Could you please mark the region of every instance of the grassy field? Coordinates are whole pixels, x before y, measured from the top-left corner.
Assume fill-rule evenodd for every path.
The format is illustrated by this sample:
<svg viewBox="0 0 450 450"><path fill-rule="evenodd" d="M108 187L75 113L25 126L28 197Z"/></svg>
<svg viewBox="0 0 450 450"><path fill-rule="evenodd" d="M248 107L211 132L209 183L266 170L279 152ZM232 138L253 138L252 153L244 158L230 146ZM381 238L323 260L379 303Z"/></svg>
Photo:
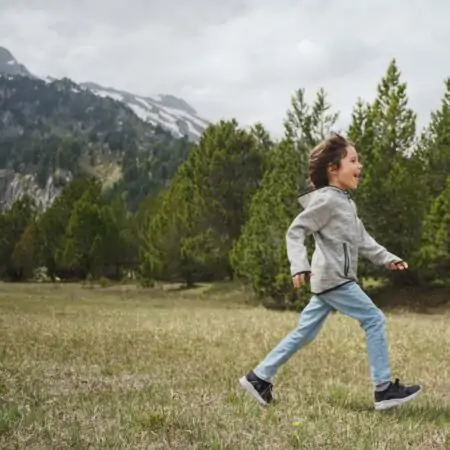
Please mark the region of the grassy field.
<svg viewBox="0 0 450 450"><path fill-rule="evenodd" d="M366 359L364 335L355 321L338 315L330 317L317 340L295 356L279 373L275 381L277 404L267 409L261 408L241 391L237 380L296 324L298 316L293 312L274 312L245 303L240 292L219 289L191 291L140 290L132 287L87 288L80 285L0 285L0 449L55 449L271 449L450 449L450 313L421 315L410 313L387 313L393 372L404 380L424 383L424 393L414 402L396 410L381 412L373 411L372 392Z"/></svg>

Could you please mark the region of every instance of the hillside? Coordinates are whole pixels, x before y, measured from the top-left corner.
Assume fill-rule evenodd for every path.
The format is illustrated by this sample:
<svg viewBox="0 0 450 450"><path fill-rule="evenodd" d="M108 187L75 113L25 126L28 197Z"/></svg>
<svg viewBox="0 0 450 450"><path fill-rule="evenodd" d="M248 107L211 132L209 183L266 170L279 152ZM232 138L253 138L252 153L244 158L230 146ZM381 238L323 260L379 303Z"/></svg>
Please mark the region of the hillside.
<svg viewBox="0 0 450 450"><path fill-rule="evenodd" d="M198 116L194 108L193 108L183 100L171 95L164 95L140 96L111 88L106 88L94 83L82 83L81 85L91 90L94 94L105 97L110 97L124 103L128 106L143 120L158 125L171 132L174 136L178 137L187 136L190 140L197 141L209 123Z"/></svg>
<svg viewBox="0 0 450 450"><path fill-rule="evenodd" d="M182 137L187 136L190 141L198 141L203 132L209 124L208 121L198 116L196 110L184 100L172 95L164 94L158 94L142 96L108 87L104 87L94 82L84 82L79 85L86 88L96 95L103 97L109 97L124 103L134 111L139 118L156 126L158 125L171 133L175 137ZM9 50L0 46L0 74L9 75L18 75L36 78L26 67L26 66L18 61ZM57 79L47 75L44 81L52 82L57 81Z"/></svg>
<svg viewBox="0 0 450 450"><path fill-rule="evenodd" d="M66 182L77 176L92 175L102 180L104 186L126 193L129 206L133 209L147 194L156 192L169 181L181 161L186 158L190 145L186 138L175 138L162 128L143 121L125 103L96 95L89 90L66 79L49 82L26 76L0 75L0 204L4 209L28 191L37 201L41 208L47 207L59 193Z"/></svg>

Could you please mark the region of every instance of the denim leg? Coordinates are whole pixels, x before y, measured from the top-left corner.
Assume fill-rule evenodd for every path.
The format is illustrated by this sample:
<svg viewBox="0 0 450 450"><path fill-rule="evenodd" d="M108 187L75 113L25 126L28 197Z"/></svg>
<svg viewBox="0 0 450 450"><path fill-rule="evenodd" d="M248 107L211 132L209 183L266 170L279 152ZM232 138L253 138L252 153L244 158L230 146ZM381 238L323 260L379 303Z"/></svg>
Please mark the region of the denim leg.
<svg viewBox="0 0 450 450"><path fill-rule="evenodd" d="M323 325L326 318L333 308L314 295L308 304L303 310L300 315L298 326L283 339L266 357L254 370L254 373L260 378L266 381L270 381L276 373L279 367L287 361L293 354L306 345L314 340Z"/></svg>
<svg viewBox="0 0 450 450"><path fill-rule="evenodd" d="M346 315L358 320L366 335L367 349L370 368L371 379L375 385L390 381L391 377L388 349L388 344L386 332L385 317L383 313L372 301L356 283L350 283L342 287L324 294L319 297L326 302L336 310Z"/></svg>

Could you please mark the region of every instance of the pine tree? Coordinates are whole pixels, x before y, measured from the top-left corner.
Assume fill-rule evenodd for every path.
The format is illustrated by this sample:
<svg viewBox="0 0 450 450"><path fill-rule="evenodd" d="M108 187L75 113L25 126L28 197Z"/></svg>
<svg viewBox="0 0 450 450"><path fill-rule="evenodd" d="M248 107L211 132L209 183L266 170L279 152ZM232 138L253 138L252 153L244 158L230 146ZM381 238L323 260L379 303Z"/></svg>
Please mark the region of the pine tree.
<svg viewBox="0 0 450 450"><path fill-rule="evenodd" d="M105 244L103 238L105 234L105 226L102 215L102 210L101 205L94 201L87 191L74 205L73 210L68 223L64 240L65 245L64 249L63 260L66 267L97 278L101 274L104 258Z"/></svg>
<svg viewBox="0 0 450 450"><path fill-rule="evenodd" d="M239 235L241 226L246 219L249 202L257 188L261 178L264 159L264 150L271 147L263 140L263 145L258 145L253 134L239 128L235 119L227 122L223 121L216 125L208 128L204 134L197 149L193 152L190 161L193 167L193 181L198 188L198 194L201 199L202 207L206 209L202 213L209 216L208 223L218 235L227 237L230 242L236 239ZM258 127L255 132L263 131Z"/></svg>
<svg viewBox="0 0 450 450"><path fill-rule="evenodd" d="M297 294L293 290L286 253L285 242L285 236L287 229L298 211L296 207L298 192L301 159L299 154L288 141L284 140L274 150L271 160L271 169L267 172L262 181L260 190L255 194L250 207L250 217L245 226L230 255L230 259L237 276L252 286L255 293L262 298L273 298L278 305L291 304L298 300Z"/></svg>
<svg viewBox="0 0 450 450"><path fill-rule="evenodd" d="M25 229L17 242L15 243L14 250L11 256L11 267L19 280L27 280L33 276L33 271L36 267L37 263L36 252L36 230L34 221L30 221L30 224Z"/></svg>
<svg viewBox="0 0 450 450"><path fill-rule="evenodd" d="M421 248L417 249L416 254L421 272L421 281L429 282L435 280L448 280L449 256L449 222L448 211L450 195L450 78L446 78L445 83L445 91L441 103L440 109L432 113L430 123L421 135L418 147L417 158L422 165L424 172L424 181L418 194L425 204L427 210L422 222Z"/></svg>
<svg viewBox="0 0 450 450"><path fill-rule="evenodd" d="M434 199L428 212L424 219L422 239L421 237L420 260L420 267L424 281L443 280L448 280L450 267L450 176L448 174L444 190Z"/></svg>
<svg viewBox="0 0 450 450"><path fill-rule="evenodd" d="M47 268L48 273L51 278L54 278L56 274L64 265L64 255L66 232L70 218L72 216L75 203L89 191L89 199L99 199L101 196L101 184L94 180L80 179L76 179L65 187L62 193L54 202L38 219L36 224L37 236L36 250L38 261Z"/></svg>
<svg viewBox="0 0 450 450"><path fill-rule="evenodd" d="M375 100L370 106L359 100L353 114L353 121L348 130L348 136L354 142L361 157L363 165L363 179L358 190L354 195L358 207L358 211L369 233L391 251L408 260L413 259L417 249L421 231L420 218L423 213L423 200L416 193L423 185L423 168L418 155L415 142L416 114L408 107L407 86L399 80L401 76L394 59L390 64L385 75L379 83ZM363 261L360 268L360 275L378 275L387 273ZM396 280L410 280L417 276L413 267L408 275L401 278L394 273L389 275Z"/></svg>
<svg viewBox="0 0 450 450"><path fill-rule="evenodd" d="M228 254L248 216L248 205L259 184L264 169L265 152L272 147L268 135L261 126L256 126L251 133L239 128L236 121L232 120L208 127L197 146L193 149L188 159L179 169L149 225L141 255L142 274L148 279L172 276L180 277L190 286L197 280L220 278L232 275L228 259Z"/></svg>
<svg viewBox="0 0 450 450"><path fill-rule="evenodd" d="M25 196L15 202L10 209L0 214L0 276L11 279L15 281L20 281L33 270L35 263L33 250L31 246L32 242L32 236L31 232L36 212L34 202L27 196ZM26 268L22 257L25 251L24 246L26 242L30 244L28 249L30 260L26 262Z"/></svg>
<svg viewBox="0 0 450 450"><path fill-rule="evenodd" d="M450 78L445 79L445 91L441 103L441 107L438 111L432 112L430 122L427 128L421 137L420 148L420 155L425 169L427 173L427 193L433 200L444 190L447 177L450 173Z"/></svg>
<svg viewBox="0 0 450 450"><path fill-rule="evenodd" d="M170 187L159 195L159 199L155 201L157 208L148 220L148 225L142 237L140 252L140 271L142 282L148 285L153 285L156 280L184 281L188 287L193 285L195 280L195 274L199 272L200 268L195 266L187 254L182 252L184 240L196 235L200 231L197 227L198 219L194 214L197 209L194 204L198 201L197 187L194 183L192 167L188 160L180 166L172 181Z"/></svg>
<svg viewBox="0 0 450 450"><path fill-rule="evenodd" d="M308 171L307 173L309 153L318 142L324 139L336 122L339 116L339 112L330 112L332 106L328 103L326 92L321 87L316 94L315 100L312 106L307 103L304 89L297 90L291 98L291 106L288 110L284 122L285 138L295 149L299 154L300 160L299 187L300 191L305 191L308 187Z"/></svg>
<svg viewBox="0 0 450 450"><path fill-rule="evenodd" d="M122 195L118 195L112 200L110 204L107 204L102 207L102 218L104 223L105 231L103 238L105 242L106 251L105 258L105 264L110 267L114 267L115 277L120 279L123 267L129 266L133 267L138 258L138 236L135 236L132 231L133 221L133 217L127 210L125 201Z"/></svg>

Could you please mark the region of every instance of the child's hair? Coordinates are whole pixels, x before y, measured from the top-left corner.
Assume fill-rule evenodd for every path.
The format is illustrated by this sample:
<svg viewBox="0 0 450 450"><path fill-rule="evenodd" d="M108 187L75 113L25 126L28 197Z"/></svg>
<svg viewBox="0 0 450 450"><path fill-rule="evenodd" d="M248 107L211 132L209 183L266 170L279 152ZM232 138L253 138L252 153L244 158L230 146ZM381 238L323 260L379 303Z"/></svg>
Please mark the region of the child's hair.
<svg viewBox="0 0 450 450"><path fill-rule="evenodd" d="M347 147L353 144L338 133L333 132L324 140L317 145L311 152L309 160L309 175L311 188L318 188L326 186L329 184L327 169L330 165L339 168L341 159L347 155Z"/></svg>

